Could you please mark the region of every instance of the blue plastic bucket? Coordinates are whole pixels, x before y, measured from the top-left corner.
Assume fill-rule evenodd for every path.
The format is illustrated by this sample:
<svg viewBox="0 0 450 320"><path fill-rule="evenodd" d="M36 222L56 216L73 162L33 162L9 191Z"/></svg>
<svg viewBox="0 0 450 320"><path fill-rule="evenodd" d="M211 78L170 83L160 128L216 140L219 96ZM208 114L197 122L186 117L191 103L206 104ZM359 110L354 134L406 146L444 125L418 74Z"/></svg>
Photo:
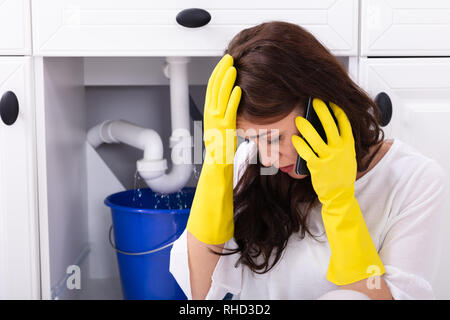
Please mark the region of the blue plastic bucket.
<svg viewBox="0 0 450 320"><path fill-rule="evenodd" d="M165 300L183 300L187 298L172 275L169 270L170 252L173 243L183 232L186 227L191 206L196 188L184 187L181 192L164 195L153 192L150 188L134 189L112 194L105 199L104 203L111 208L113 225L110 231L110 240L116 251L118 261L123 297L128 300L152 300L156 299ZM111 239L112 228L114 232L114 245Z"/></svg>

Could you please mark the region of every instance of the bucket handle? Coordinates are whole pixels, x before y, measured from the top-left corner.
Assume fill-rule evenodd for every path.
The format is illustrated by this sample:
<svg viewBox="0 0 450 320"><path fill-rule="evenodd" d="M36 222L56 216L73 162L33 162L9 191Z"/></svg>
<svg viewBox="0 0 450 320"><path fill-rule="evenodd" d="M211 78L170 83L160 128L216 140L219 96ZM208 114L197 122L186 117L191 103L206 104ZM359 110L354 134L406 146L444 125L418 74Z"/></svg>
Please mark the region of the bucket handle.
<svg viewBox="0 0 450 320"><path fill-rule="evenodd" d="M112 237L113 225L111 225L109 231L109 241L111 246L118 252L123 254L135 256L140 255L144 255L154 253L164 249L172 245L177 239L169 243L158 248L143 252L138 252L136 253L123 251L117 248L114 243L113 244Z"/></svg>

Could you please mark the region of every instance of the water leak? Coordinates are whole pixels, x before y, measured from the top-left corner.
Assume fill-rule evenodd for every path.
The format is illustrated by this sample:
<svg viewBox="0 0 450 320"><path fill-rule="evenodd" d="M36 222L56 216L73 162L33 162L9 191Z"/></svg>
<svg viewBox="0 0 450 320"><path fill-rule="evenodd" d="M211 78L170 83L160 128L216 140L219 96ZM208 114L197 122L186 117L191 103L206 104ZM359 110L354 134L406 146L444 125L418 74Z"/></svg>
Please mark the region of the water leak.
<svg viewBox="0 0 450 320"><path fill-rule="evenodd" d="M149 189L145 181L139 174L137 170L136 170L134 178L134 189L132 201L133 207L137 208L154 209L186 209L190 208L188 198L189 200L189 193L185 192L181 189L180 189L173 193L167 194L156 192L143 192L143 189ZM198 179L200 173L199 173L194 165L194 176ZM151 206L143 204L152 204Z"/></svg>
<svg viewBox="0 0 450 320"><path fill-rule="evenodd" d="M142 191L140 186L142 183L146 184L140 176L137 170L135 171L134 180L134 190L132 202L134 206L134 207L141 208L143 207L143 196Z"/></svg>
<svg viewBox="0 0 450 320"><path fill-rule="evenodd" d="M193 167L194 176L196 181L198 182L198 181L200 177L201 169L201 165L200 167L194 164Z"/></svg>

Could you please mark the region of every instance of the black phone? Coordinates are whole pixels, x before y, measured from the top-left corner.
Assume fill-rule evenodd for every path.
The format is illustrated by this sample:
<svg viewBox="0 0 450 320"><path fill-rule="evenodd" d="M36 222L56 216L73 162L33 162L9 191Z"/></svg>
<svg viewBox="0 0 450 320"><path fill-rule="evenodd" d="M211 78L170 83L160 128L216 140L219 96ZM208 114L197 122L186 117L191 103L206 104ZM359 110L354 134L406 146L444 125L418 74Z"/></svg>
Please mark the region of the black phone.
<svg viewBox="0 0 450 320"><path fill-rule="evenodd" d="M313 100L313 97L309 97L307 102L306 109L305 117L312 125L324 141L327 144L327 139L325 131L321 122L317 114L314 109L312 104ZM308 168L305 160L298 155L296 165L295 172L300 175L310 175L310 172ZM339 131L338 123L336 118L328 102L324 101L328 108L334 120ZM317 154L308 142L306 138L305 139L301 133L298 135L303 138L308 145L313 151L317 155Z"/></svg>

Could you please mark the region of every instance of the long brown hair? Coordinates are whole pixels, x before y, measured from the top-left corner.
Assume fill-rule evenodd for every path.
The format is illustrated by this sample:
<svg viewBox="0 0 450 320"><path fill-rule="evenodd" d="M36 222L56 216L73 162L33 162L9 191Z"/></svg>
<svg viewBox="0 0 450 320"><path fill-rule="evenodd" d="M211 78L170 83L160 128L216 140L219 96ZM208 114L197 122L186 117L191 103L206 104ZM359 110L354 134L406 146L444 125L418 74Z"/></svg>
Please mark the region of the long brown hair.
<svg viewBox="0 0 450 320"><path fill-rule="evenodd" d="M310 33L298 25L280 21L270 21L241 31L232 39L224 53L228 53L233 57L237 75L235 85L241 86L242 94L237 116L257 124L266 124L286 116L297 106L303 106L309 96L317 97L325 101L332 101L343 109L350 121L354 136L357 161L357 170L361 172L367 169L376 152L366 161L362 161L369 153L369 148L384 141L384 133L379 124L379 110L368 94L353 82L344 68L334 56ZM258 156L257 164L249 164L233 191L235 233L234 238L238 247L218 254L223 255L241 253L237 263L242 263L257 273L266 273L278 262L290 236L297 232L302 240L306 233L315 238L308 228L307 218L311 209L318 201L309 176L303 179L294 179L279 170L275 175L260 175L261 163ZM304 213L300 208L300 203L306 204ZM261 264L257 261L261 254L262 260Z"/></svg>

